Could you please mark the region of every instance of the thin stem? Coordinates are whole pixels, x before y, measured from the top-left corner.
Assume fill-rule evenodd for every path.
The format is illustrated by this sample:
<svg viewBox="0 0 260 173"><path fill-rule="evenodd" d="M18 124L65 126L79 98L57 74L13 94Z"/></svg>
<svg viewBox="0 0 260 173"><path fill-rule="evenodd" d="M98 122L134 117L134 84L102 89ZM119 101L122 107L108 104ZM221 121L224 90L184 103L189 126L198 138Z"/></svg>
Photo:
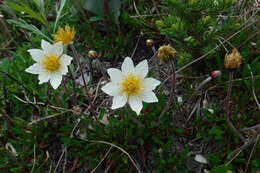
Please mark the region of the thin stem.
<svg viewBox="0 0 260 173"><path fill-rule="evenodd" d="M85 89L86 93L88 93L87 84L84 76L83 69L83 68L80 62L80 58L79 55L76 50L74 46L75 45L70 45L71 48L76 60L79 67L80 71L83 81L83 82Z"/></svg>
<svg viewBox="0 0 260 173"><path fill-rule="evenodd" d="M244 138L244 137L232 123L231 118L230 102L230 99L232 91L232 85L233 75L233 71L231 71L229 75L229 85L226 98L225 101L225 110L226 114L227 122L230 127L240 139L244 142L248 141Z"/></svg>
<svg viewBox="0 0 260 173"><path fill-rule="evenodd" d="M176 81L175 70L175 65L174 60L172 60L170 61L172 69L171 82L170 86L171 86L169 99L168 100L166 105L163 110L160 114L159 116L159 120L157 125L159 125L161 123L163 115L168 111L170 107L173 103L175 100L174 95L175 97L175 85Z"/></svg>

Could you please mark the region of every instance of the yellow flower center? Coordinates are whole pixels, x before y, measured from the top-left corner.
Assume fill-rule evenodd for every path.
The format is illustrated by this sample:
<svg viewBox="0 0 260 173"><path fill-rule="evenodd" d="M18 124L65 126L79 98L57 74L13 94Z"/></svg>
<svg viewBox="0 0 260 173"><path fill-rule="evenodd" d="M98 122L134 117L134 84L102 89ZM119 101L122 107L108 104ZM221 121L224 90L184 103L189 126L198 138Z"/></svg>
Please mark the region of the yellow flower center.
<svg viewBox="0 0 260 173"><path fill-rule="evenodd" d="M59 58L55 56L50 55L43 58L45 59L42 61L43 66L45 71L49 72L53 72L58 70L60 66L61 65L60 60Z"/></svg>
<svg viewBox="0 0 260 173"><path fill-rule="evenodd" d="M122 92L127 94L129 96L137 95L141 90L142 88L142 82L141 78L131 73L128 74L128 75L121 80L119 84L121 88L121 90Z"/></svg>
<svg viewBox="0 0 260 173"><path fill-rule="evenodd" d="M74 28L72 28L66 25L64 28L59 28L57 32L54 35L53 33L53 37L55 41L55 42L59 42L59 41L63 42L64 45L67 45L72 43L75 36L75 32Z"/></svg>

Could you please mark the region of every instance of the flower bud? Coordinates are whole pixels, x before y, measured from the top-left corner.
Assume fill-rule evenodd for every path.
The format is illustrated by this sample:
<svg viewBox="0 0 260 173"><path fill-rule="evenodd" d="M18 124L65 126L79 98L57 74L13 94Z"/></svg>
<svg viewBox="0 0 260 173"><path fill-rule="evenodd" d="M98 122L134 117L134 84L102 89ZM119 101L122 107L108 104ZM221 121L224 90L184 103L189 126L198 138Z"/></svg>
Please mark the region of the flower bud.
<svg viewBox="0 0 260 173"><path fill-rule="evenodd" d="M220 76L221 76L221 71L217 70L216 70L211 73L211 77L214 79Z"/></svg>
<svg viewBox="0 0 260 173"><path fill-rule="evenodd" d="M154 46L154 41L151 39L147 39L146 42L146 46L150 47Z"/></svg>
<svg viewBox="0 0 260 173"><path fill-rule="evenodd" d="M242 62L242 58L240 54L236 48L234 48L230 54L226 54L225 57L224 64L227 69L235 69L239 68Z"/></svg>
<svg viewBox="0 0 260 173"><path fill-rule="evenodd" d="M92 59L95 59L100 57L98 53L96 51L92 50L91 49L88 53L88 57Z"/></svg>
<svg viewBox="0 0 260 173"><path fill-rule="evenodd" d="M162 46L158 49L157 56L160 60L162 62L166 62L176 57L177 53L177 51L169 45L164 45Z"/></svg>

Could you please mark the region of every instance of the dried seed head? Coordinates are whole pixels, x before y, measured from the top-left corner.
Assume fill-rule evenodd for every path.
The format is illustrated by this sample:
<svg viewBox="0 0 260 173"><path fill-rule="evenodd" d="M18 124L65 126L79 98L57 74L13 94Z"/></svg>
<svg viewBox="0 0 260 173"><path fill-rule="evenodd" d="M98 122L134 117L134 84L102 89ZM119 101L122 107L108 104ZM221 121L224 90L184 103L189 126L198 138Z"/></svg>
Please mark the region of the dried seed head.
<svg viewBox="0 0 260 173"><path fill-rule="evenodd" d="M176 57L177 53L177 52L174 48L169 45L165 45L161 46L158 50L157 55L161 62L166 62Z"/></svg>
<svg viewBox="0 0 260 173"><path fill-rule="evenodd" d="M91 49L88 53L88 57L92 59L95 59L100 57L98 53L96 51L92 50Z"/></svg>
<svg viewBox="0 0 260 173"><path fill-rule="evenodd" d="M82 109L80 107L76 106L75 105L72 109L73 114L78 115L80 115L82 113Z"/></svg>
<svg viewBox="0 0 260 173"><path fill-rule="evenodd" d="M154 41L151 39L147 39L146 42L146 46L150 47L154 46Z"/></svg>
<svg viewBox="0 0 260 173"><path fill-rule="evenodd" d="M240 54L236 48L234 48L230 54L226 54L225 57L224 64L227 69L235 69L239 68L242 62L242 58Z"/></svg>

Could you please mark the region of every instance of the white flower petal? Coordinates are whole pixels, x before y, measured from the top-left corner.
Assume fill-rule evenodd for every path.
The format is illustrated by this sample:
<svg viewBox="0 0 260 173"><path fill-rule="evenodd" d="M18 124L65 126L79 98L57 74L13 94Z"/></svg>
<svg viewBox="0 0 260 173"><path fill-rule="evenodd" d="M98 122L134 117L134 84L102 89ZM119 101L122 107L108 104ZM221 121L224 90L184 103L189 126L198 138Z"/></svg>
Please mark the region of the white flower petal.
<svg viewBox="0 0 260 173"><path fill-rule="evenodd" d="M63 46L62 42L58 42L58 43L53 44L50 50L49 51L50 54L58 57L62 55L63 51Z"/></svg>
<svg viewBox="0 0 260 173"><path fill-rule="evenodd" d="M142 61L135 67L134 72L135 74L143 78L145 78L145 77L148 73L148 64L147 60L144 60Z"/></svg>
<svg viewBox="0 0 260 173"><path fill-rule="evenodd" d="M133 96L129 98L129 104L132 110L136 112L137 115L139 115L143 106L141 98L140 98L137 96Z"/></svg>
<svg viewBox="0 0 260 173"><path fill-rule="evenodd" d="M61 59L60 57L61 66L59 70L62 75L65 75L68 71L68 64L69 66L73 58L69 56L64 54L65 55L62 55Z"/></svg>
<svg viewBox="0 0 260 173"><path fill-rule="evenodd" d="M158 100L155 94L153 93L155 92L150 91L148 92L142 93L141 96L142 100L145 102L149 103L158 102Z"/></svg>
<svg viewBox="0 0 260 173"><path fill-rule="evenodd" d="M65 54L60 57L60 62L65 66L66 66L70 65L73 58L74 57L69 56Z"/></svg>
<svg viewBox="0 0 260 173"><path fill-rule="evenodd" d="M159 80L152 78L145 78L143 82L143 84L146 92L147 91L151 91L155 89L161 82Z"/></svg>
<svg viewBox="0 0 260 173"><path fill-rule="evenodd" d="M41 41L41 46L44 52L47 53L52 49L52 45L48 42L44 40Z"/></svg>
<svg viewBox="0 0 260 173"><path fill-rule="evenodd" d="M108 73L110 77L112 82L116 83L120 81L121 80L123 76L121 71L115 68L111 68L107 70L107 74Z"/></svg>
<svg viewBox="0 0 260 173"><path fill-rule="evenodd" d="M123 95L114 96L113 99L113 101L111 109L116 109L124 106L127 102L127 97L124 93Z"/></svg>
<svg viewBox="0 0 260 173"><path fill-rule="evenodd" d="M133 71L134 69L134 65L132 59L130 57L126 57L124 60L124 61L121 67L122 72L124 75L128 73Z"/></svg>
<svg viewBox="0 0 260 173"><path fill-rule="evenodd" d="M197 154L194 159L196 161L203 164L207 164L208 162L206 158L200 154Z"/></svg>
<svg viewBox="0 0 260 173"><path fill-rule="evenodd" d="M61 83L62 79L62 75L59 73L54 73L56 74L52 74L50 80L50 82L53 88L56 89L58 88Z"/></svg>
<svg viewBox="0 0 260 173"><path fill-rule="evenodd" d="M32 65L25 70L26 72L34 74L41 74L43 71L43 69L41 65L37 63L36 63Z"/></svg>
<svg viewBox="0 0 260 173"><path fill-rule="evenodd" d="M29 49L28 51L32 57L33 60L37 62L40 62L44 57L44 52L40 49Z"/></svg>
<svg viewBox="0 0 260 173"><path fill-rule="evenodd" d="M39 84L41 84L47 82L48 82L48 81L50 78L51 77L50 74L45 72L46 73L43 73L39 74L38 78L39 80Z"/></svg>
<svg viewBox="0 0 260 173"><path fill-rule="evenodd" d="M102 91L111 96L115 96L119 95L120 91L119 86L113 83L114 82L110 82L108 83L100 89L102 90Z"/></svg>

